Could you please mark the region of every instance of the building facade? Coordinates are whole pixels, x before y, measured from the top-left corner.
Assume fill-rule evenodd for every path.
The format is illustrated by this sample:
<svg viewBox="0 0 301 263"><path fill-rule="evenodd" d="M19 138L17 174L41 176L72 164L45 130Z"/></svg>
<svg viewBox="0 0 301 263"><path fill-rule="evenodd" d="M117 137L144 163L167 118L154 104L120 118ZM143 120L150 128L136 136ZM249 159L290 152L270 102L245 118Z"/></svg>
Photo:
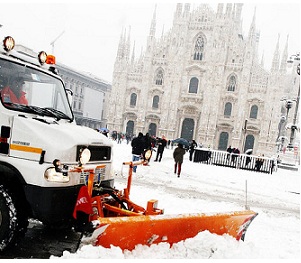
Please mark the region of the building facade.
<svg viewBox="0 0 301 263"><path fill-rule="evenodd" d="M258 58L258 51L259 35L256 28L255 13L247 36L242 36L242 20L241 16L243 4L218 4L217 12L204 3L192 11L189 4L177 4L171 29L156 40L156 10L152 18L146 49L139 58L135 58L133 50L131 55L130 35L121 34L117 55L114 67L112 88L109 103L107 127L111 130L121 131L136 136L138 132L149 133L155 136L165 135L170 140L180 137L190 140L194 139L199 143L214 149L225 150L230 145L241 150L252 149L254 153L262 153L270 155L277 150L277 142L280 132L285 132L279 127L281 117L283 113L283 97L297 97L299 81L294 74L287 76L287 50L288 40L282 54L279 50L279 39L275 46L275 52L271 71L265 70ZM287 84L295 77L295 83L290 82L289 90ZM291 112L294 112L295 103Z"/></svg>
<svg viewBox="0 0 301 263"><path fill-rule="evenodd" d="M57 67L59 74L63 80L67 89L71 90L73 94L72 99L72 107L77 125L86 126L94 129L98 129L106 127L106 112L108 101L108 95L111 89L111 85L107 82L95 76L86 73L82 73L64 65L59 63L55 66Z"/></svg>

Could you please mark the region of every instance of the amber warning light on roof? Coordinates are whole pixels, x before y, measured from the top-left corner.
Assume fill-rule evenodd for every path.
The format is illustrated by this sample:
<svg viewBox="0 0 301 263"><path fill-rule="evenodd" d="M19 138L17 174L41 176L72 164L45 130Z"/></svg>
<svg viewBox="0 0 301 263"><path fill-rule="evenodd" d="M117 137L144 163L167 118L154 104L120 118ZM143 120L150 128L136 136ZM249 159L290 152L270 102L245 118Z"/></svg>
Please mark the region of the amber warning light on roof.
<svg viewBox="0 0 301 263"><path fill-rule="evenodd" d="M47 55L46 64L55 64L55 56L51 55Z"/></svg>

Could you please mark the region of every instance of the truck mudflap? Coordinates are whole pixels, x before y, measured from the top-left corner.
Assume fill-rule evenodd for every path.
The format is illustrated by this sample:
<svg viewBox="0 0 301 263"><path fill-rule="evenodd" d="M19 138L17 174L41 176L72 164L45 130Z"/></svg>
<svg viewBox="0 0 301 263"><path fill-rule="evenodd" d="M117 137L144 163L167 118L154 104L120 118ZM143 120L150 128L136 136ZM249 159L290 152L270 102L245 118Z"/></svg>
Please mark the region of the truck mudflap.
<svg viewBox="0 0 301 263"><path fill-rule="evenodd" d="M86 222L81 222L81 226L89 226L89 233L86 237L87 231L83 230L82 244L92 244L109 248L113 245L119 247L123 250L133 250L138 244L151 246L149 245L165 242L171 245L186 239L194 237L199 233L206 230L214 234L221 235L227 234L233 237L237 240L244 240L245 235L248 228L253 219L257 216L256 212L250 210L219 213L212 213L206 214L202 213L174 214L163 215L163 209L156 208L158 201L153 199L148 201L146 209L132 202L129 197L131 187L133 166L146 163L142 161L138 162L127 162L122 164L129 165L129 173L127 187L122 191L113 188L99 187L93 185L94 171L89 169L90 173L87 186L83 186L78 197L73 216L76 220L77 215L85 214Z"/></svg>
<svg viewBox="0 0 301 263"><path fill-rule="evenodd" d="M119 247L123 250L133 250L138 244L151 246L149 245L165 242L171 245L186 239L195 237L199 233L206 230L212 233L220 235L227 234L234 237L237 240L243 240L248 227L253 219L257 216L257 213L250 211L241 211L237 212L210 214L190 214L168 215L140 216L99 218L99 224L92 235L95 237L95 245L102 246L109 249L111 245Z"/></svg>

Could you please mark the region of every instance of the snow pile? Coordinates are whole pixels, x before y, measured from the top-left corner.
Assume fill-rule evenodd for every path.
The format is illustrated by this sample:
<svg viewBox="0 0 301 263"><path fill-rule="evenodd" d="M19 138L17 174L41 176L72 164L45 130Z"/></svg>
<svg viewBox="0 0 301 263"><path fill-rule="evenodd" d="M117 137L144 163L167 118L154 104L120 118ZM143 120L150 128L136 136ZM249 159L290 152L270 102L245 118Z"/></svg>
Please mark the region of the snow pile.
<svg viewBox="0 0 301 263"><path fill-rule="evenodd" d="M195 237L175 244L170 248L169 244L165 243L156 244L151 246L137 245L135 250L122 252L120 248L112 246L111 250L99 246L97 247L90 245L84 246L75 253L75 254L65 251L62 258L85 258L90 259L99 258L122 259L146 259L150 258L155 259L184 259L182 258L191 259L206 259L211 258L216 259L233 258L241 258L242 253L245 258L253 258L252 254L254 254L252 245L245 242L239 242L227 235L221 236L213 234L207 231L205 231L200 233Z"/></svg>

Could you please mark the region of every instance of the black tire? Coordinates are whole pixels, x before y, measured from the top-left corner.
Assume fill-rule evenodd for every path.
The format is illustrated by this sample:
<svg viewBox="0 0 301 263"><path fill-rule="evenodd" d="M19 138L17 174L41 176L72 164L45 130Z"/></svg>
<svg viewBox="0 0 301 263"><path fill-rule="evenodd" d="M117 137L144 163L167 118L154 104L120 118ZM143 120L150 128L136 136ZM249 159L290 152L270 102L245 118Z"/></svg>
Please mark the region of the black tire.
<svg viewBox="0 0 301 263"><path fill-rule="evenodd" d="M12 198L11 197L7 190L1 185L0 186L0 252L4 251L5 250L14 244L16 239L18 230L17 215L17 210Z"/></svg>

